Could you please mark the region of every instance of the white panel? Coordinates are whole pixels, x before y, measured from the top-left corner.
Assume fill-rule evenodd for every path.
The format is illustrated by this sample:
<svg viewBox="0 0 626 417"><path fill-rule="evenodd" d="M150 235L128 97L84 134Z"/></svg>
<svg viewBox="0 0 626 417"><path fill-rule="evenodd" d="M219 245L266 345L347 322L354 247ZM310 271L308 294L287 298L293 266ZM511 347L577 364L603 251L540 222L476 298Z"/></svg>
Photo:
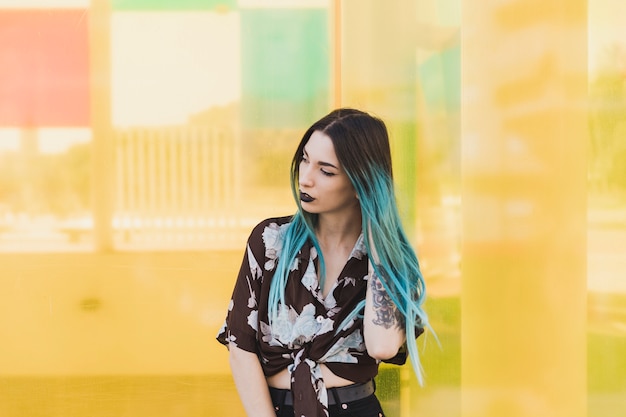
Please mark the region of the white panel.
<svg viewBox="0 0 626 417"><path fill-rule="evenodd" d="M90 128L42 128L38 130L38 148L41 153L62 153L75 144L90 142L92 137Z"/></svg>
<svg viewBox="0 0 626 417"><path fill-rule="evenodd" d="M206 111L209 107L230 104L240 99L240 37L238 13L179 12L115 12L112 18L112 117L114 126L148 126L184 124L192 114Z"/></svg>

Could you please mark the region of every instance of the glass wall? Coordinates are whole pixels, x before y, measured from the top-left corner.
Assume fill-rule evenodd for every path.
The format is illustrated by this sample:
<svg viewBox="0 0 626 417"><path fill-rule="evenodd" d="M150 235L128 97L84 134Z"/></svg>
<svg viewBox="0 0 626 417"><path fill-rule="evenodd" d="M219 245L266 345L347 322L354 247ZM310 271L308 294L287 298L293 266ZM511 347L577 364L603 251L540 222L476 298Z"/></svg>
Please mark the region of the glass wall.
<svg viewBox="0 0 626 417"><path fill-rule="evenodd" d="M625 300L626 188L625 89L626 47L620 18L626 10L619 0L532 2L465 2L453 0L0 0L0 415L8 417L123 416L244 416L229 371L226 349L213 340L223 320L248 233L262 218L291 214L295 208L288 181L291 154L309 124L336 106L358 107L386 120L391 134L395 181L403 220L419 256L428 289L427 309L435 332L418 339L427 382L420 388L409 366L382 365L378 380L379 395L388 416L614 417L626 409L626 330Z"/></svg>
<svg viewBox="0 0 626 417"><path fill-rule="evenodd" d="M427 281L429 298L426 307L442 348L430 333L420 343L427 376L425 387L419 387L409 367L397 368L382 366L381 377L397 372L401 389L396 389L394 384L380 384L380 396L387 401L386 412L390 415L429 415L460 416L460 324L460 193L461 189L460 132L460 32L461 18L459 1L419 1L399 0L381 2L374 0L343 1L336 12L341 41L338 47L335 74L337 100L343 105L365 109L380 116L387 122L391 137L395 179L404 222L411 234ZM385 387L393 387L389 393Z"/></svg>
<svg viewBox="0 0 626 417"><path fill-rule="evenodd" d="M624 12L624 5L616 0L589 1L589 110L590 130L588 150L588 267L588 365L589 417L618 416L626 407L626 281L623 276L626 269L626 253L623 248L626 238L626 35L618 15Z"/></svg>

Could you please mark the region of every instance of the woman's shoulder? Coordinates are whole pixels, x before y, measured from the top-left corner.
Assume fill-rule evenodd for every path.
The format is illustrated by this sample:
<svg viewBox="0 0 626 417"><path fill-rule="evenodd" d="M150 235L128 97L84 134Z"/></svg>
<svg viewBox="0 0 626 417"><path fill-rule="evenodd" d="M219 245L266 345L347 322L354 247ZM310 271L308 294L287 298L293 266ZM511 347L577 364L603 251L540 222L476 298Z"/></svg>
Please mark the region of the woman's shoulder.
<svg viewBox="0 0 626 417"><path fill-rule="evenodd" d="M283 216L279 217L275 217L267 218L259 222L252 230L249 240L252 241L258 241L262 239L269 234L278 234L282 235L282 233L288 226L292 220L293 216Z"/></svg>
<svg viewBox="0 0 626 417"><path fill-rule="evenodd" d="M289 216L273 217L267 218L259 222L253 229L253 231L259 230L263 231L266 227L283 227L291 222L293 216Z"/></svg>

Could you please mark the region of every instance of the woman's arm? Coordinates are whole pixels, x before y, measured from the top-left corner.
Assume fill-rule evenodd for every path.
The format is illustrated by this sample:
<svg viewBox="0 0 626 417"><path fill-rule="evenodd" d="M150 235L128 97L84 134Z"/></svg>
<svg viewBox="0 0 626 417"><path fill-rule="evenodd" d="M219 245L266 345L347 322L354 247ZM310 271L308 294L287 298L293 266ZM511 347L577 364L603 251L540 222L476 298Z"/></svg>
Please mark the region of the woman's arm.
<svg viewBox="0 0 626 417"><path fill-rule="evenodd" d="M238 393L242 402L247 415L255 417L275 417L276 415L269 392L268 386L257 355L239 348L231 342L229 345L229 360L232 373Z"/></svg>
<svg viewBox="0 0 626 417"><path fill-rule="evenodd" d="M364 316L364 338L367 351L370 356L376 359L382 360L389 359L395 356L406 339L404 318L398 310L370 265L370 273L366 295L366 302Z"/></svg>
<svg viewBox="0 0 626 417"><path fill-rule="evenodd" d="M380 262L372 234L371 223L368 228L368 238L369 242L368 284L366 295L366 302L364 314L364 339L367 351L372 358L380 360L390 359L394 357L406 339L404 318L395 305L376 274L372 262L379 264Z"/></svg>

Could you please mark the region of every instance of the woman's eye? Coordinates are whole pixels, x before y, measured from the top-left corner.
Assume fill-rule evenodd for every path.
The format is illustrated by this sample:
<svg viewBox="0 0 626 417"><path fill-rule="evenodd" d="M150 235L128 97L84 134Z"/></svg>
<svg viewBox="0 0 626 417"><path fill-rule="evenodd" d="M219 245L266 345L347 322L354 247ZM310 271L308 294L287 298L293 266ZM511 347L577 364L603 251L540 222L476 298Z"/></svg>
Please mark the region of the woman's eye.
<svg viewBox="0 0 626 417"><path fill-rule="evenodd" d="M328 172L324 170L321 170L322 174L326 176L331 177L335 175L334 173Z"/></svg>

